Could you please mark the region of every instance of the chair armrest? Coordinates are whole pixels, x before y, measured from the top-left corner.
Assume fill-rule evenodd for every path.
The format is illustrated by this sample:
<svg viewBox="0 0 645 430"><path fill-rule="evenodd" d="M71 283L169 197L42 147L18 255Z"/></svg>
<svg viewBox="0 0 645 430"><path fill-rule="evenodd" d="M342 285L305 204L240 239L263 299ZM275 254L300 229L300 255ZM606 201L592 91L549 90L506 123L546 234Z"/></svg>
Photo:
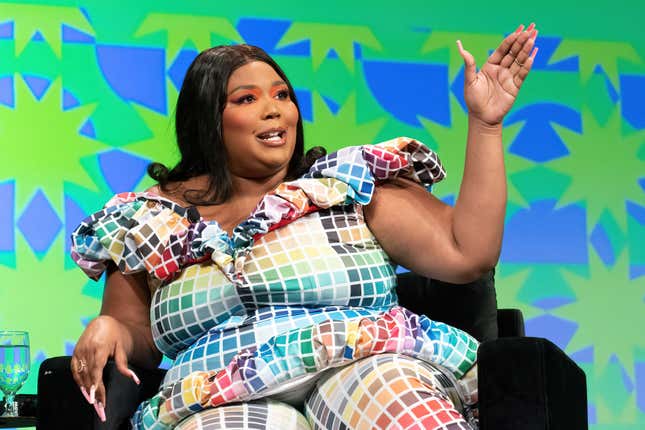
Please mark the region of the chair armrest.
<svg viewBox="0 0 645 430"><path fill-rule="evenodd" d="M480 430L508 430L512 429L535 430L560 429L587 429L587 395L585 374L580 367L555 345L546 339L529 337L512 337L488 341L481 344L478 351L479 404Z"/></svg>
<svg viewBox="0 0 645 430"><path fill-rule="evenodd" d="M87 403L73 379L70 369L71 356L49 358L41 364L38 377L38 406L37 410L38 424L38 430L49 430L65 428L116 430L129 428L129 419L142 401L150 397L157 391L165 371L160 369L148 370L129 366L141 378L141 384L137 385L130 379L120 374L113 361L108 361L103 373L103 379L107 396L105 409L107 419L106 423L101 423L96 414L93 407Z"/></svg>
<svg viewBox="0 0 645 430"><path fill-rule="evenodd" d="M498 331L498 337L502 338L505 337L521 337L525 336L525 329L523 315L519 309L498 309L497 313Z"/></svg>

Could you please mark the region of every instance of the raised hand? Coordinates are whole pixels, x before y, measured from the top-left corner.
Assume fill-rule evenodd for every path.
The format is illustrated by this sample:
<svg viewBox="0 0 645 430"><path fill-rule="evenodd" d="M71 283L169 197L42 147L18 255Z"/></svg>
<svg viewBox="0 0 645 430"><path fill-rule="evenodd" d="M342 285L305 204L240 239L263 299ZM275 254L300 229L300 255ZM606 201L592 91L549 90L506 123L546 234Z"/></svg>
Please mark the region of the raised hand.
<svg viewBox="0 0 645 430"><path fill-rule="evenodd" d="M464 97L470 115L489 125L498 125L511 108L523 83L530 71L538 48L533 46L538 33L534 23L524 30L524 26L520 25L515 32L507 36L500 45L491 55L477 73L475 58L463 48L461 41L457 41L459 51L465 63L465 78Z"/></svg>
<svg viewBox="0 0 645 430"><path fill-rule="evenodd" d="M105 389L102 378L104 368L108 358L113 358L120 373L133 380L136 384L140 383L138 377L128 368L126 352L123 343L123 331L120 323L114 318L104 315L96 318L89 324L77 342L71 361L71 369L74 379L87 401L93 405L100 420L106 422L106 416L105 406L106 396Z"/></svg>

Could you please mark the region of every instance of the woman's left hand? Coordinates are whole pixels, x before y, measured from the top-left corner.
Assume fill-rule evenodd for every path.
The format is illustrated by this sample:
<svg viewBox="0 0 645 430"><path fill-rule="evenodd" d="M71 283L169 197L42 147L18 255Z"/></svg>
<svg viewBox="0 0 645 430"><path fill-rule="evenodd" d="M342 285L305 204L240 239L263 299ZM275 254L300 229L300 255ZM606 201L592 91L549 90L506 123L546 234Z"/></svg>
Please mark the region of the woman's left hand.
<svg viewBox="0 0 645 430"><path fill-rule="evenodd" d="M537 34L534 23L523 31L523 24L513 33L507 36L500 45L491 55L477 73L475 59L471 54L463 48L461 41L457 41L458 48L465 63L465 80L464 97L470 115L490 125L498 125L511 108L523 83L531 69L537 50L534 45Z"/></svg>

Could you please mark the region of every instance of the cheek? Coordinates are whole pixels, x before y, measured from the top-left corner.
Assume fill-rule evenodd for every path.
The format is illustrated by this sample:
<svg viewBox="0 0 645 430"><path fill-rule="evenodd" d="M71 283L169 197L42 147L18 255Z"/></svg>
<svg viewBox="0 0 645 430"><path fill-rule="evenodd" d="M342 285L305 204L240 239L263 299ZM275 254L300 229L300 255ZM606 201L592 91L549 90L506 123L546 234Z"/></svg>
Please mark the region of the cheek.
<svg viewBox="0 0 645 430"><path fill-rule="evenodd" d="M222 121L223 131L225 134L227 133L244 130L249 127L249 116L235 111L236 110L225 109L222 115Z"/></svg>
<svg viewBox="0 0 645 430"><path fill-rule="evenodd" d="M299 117L298 109L294 103L290 103L290 106L286 113L288 117L288 121L291 125L295 126L297 124Z"/></svg>

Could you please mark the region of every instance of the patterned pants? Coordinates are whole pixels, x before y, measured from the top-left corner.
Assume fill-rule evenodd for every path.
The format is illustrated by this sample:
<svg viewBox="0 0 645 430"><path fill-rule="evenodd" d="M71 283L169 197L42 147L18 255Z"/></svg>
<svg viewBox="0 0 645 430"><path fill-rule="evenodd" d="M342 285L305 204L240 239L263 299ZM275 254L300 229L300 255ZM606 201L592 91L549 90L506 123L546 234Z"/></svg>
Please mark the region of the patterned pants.
<svg viewBox="0 0 645 430"><path fill-rule="evenodd" d="M469 407L464 407L455 387L445 375L427 364L404 355L392 354L381 354L366 358L326 374L321 378L304 402L304 415L293 406L271 399L262 399L246 403L233 404L205 410L182 421L176 428L181 430L216 429L300 430L381 429L407 429L472 430L473 428L458 410L464 410L470 415Z"/></svg>

